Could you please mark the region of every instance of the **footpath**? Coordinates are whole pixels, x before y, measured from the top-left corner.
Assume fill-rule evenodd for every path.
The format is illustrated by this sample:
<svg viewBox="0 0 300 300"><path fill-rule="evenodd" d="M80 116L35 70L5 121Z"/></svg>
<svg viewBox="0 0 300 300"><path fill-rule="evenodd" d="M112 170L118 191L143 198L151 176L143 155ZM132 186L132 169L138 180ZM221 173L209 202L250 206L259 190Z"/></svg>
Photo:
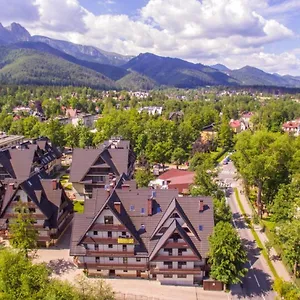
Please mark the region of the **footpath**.
<svg viewBox="0 0 300 300"><path fill-rule="evenodd" d="M246 214L251 218L253 217L253 211L247 198L244 194L245 193L241 193L242 189L242 185L241 181L238 181L236 187L238 191L241 203L244 209ZM282 262L281 260L272 260L272 263L278 275L285 281L292 281L291 277L285 266ZM265 233L260 230L260 226L258 226L254 228L259 238L263 245L268 241L268 239ZM271 247L270 253L270 257L278 257L278 255L275 249Z"/></svg>

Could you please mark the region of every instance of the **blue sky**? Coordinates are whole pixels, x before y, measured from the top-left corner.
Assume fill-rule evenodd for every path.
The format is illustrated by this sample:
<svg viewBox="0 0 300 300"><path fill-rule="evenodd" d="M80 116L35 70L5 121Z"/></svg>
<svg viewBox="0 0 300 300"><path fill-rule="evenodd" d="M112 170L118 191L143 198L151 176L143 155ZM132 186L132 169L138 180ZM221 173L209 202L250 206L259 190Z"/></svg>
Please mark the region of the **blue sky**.
<svg viewBox="0 0 300 300"><path fill-rule="evenodd" d="M164 56L177 57L190 61L208 64L222 63L231 68L239 68L245 65L251 65L272 73L300 75L300 0L0 0L0 7L6 7L0 10L0 22L7 26L12 22L18 22L29 30L30 34L38 34L86 45L91 45L107 51L116 52L125 55L136 55L140 53L149 52Z"/></svg>

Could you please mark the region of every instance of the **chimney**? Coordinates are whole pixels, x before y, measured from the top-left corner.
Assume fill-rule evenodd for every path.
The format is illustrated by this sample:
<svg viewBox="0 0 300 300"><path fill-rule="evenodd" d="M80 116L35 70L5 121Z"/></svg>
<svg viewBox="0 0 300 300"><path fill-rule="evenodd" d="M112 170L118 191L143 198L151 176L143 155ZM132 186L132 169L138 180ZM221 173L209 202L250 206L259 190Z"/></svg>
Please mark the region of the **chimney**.
<svg viewBox="0 0 300 300"><path fill-rule="evenodd" d="M9 192L10 191L14 190L14 183L9 183L8 190L9 188Z"/></svg>
<svg viewBox="0 0 300 300"><path fill-rule="evenodd" d="M203 212L204 210L204 200L200 200L199 203L199 212Z"/></svg>
<svg viewBox="0 0 300 300"><path fill-rule="evenodd" d="M121 202L114 202L114 207L119 214L121 214Z"/></svg>
<svg viewBox="0 0 300 300"><path fill-rule="evenodd" d="M154 199L150 198L148 200L148 216L152 216L153 212L153 200Z"/></svg>
<svg viewBox="0 0 300 300"><path fill-rule="evenodd" d="M57 190L57 181L58 180L54 179L52 181L52 186L53 190Z"/></svg>

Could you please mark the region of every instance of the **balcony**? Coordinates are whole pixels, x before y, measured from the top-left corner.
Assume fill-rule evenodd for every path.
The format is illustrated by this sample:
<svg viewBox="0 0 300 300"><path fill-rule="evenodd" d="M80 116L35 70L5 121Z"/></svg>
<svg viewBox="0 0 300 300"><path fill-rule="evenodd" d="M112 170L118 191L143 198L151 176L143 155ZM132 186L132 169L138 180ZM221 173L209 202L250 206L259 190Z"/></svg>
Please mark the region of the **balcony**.
<svg viewBox="0 0 300 300"><path fill-rule="evenodd" d="M37 214L33 213L32 212L31 217L35 219L44 220L46 219L45 215L41 214ZM5 218L15 218L19 215L16 213L4 213L6 214L2 217Z"/></svg>
<svg viewBox="0 0 300 300"><path fill-rule="evenodd" d="M111 270L109 269L116 270L147 270L148 268L147 264L119 264L101 263L77 263L77 266L80 268L91 269L100 269Z"/></svg>
<svg viewBox="0 0 300 300"><path fill-rule="evenodd" d="M198 274L201 272L201 268L200 267L197 267L193 268L187 268L177 269L173 268L169 269L170 268L161 269L151 268L150 271L151 274Z"/></svg>
<svg viewBox="0 0 300 300"><path fill-rule="evenodd" d="M167 242L164 246L164 248L172 248L170 249L177 248L188 248L188 244L185 242Z"/></svg>
<svg viewBox="0 0 300 300"><path fill-rule="evenodd" d="M105 257L135 257L134 251L111 251L91 250L87 250L86 252L86 256L93 256L98 257L96 256Z"/></svg>
<svg viewBox="0 0 300 300"><path fill-rule="evenodd" d="M116 238L100 238L95 236L95 237L86 236L83 241L83 243L90 243L107 244L118 244L118 239Z"/></svg>
<svg viewBox="0 0 300 300"><path fill-rule="evenodd" d="M126 231L126 227L124 225L110 224L94 224L91 229L91 230L108 231Z"/></svg>
<svg viewBox="0 0 300 300"><path fill-rule="evenodd" d="M171 256L165 255L167 256L159 255L161 256L157 256L151 261L200 261L200 259L198 257L194 256Z"/></svg>

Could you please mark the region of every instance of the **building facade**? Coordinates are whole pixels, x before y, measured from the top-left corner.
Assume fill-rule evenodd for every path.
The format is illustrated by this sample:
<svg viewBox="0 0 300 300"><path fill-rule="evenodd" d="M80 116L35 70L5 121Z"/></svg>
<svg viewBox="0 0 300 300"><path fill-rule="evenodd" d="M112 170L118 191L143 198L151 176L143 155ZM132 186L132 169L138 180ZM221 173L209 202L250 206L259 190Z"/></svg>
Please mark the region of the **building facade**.
<svg viewBox="0 0 300 300"><path fill-rule="evenodd" d="M207 271L208 236L212 233L214 224L212 199L208 197L178 197L178 190L167 190L137 189L133 180L129 183L120 178L115 187L110 189L94 189L93 198L86 202L84 214L74 216L70 255L74 256L74 260L78 267L84 269L89 275L134 278L144 278L157 280L163 284L170 284L191 285L201 282Z"/></svg>
<svg viewBox="0 0 300 300"><path fill-rule="evenodd" d="M135 156L130 146L130 142L126 141L121 138L113 138L105 142L97 148L81 149L74 149L70 174L70 182L72 182L73 186L78 193L86 198L91 198L92 194L93 188L104 188L114 183L112 182L118 179L122 174L126 174L127 178L132 178L134 170Z"/></svg>
<svg viewBox="0 0 300 300"><path fill-rule="evenodd" d="M38 244L41 245L48 246L55 243L70 223L73 217L73 205L66 195L60 183L55 179L44 179L42 174L34 174L26 180L22 181L23 180L6 179L5 184L6 188L4 192L3 199L1 203L0 216L0 230L6 233L6 236L9 237L9 230L11 222L17 217L17 213L20 207L26 208L27 213L29 213L34 221L34 226L38 232Z"/></svg>

